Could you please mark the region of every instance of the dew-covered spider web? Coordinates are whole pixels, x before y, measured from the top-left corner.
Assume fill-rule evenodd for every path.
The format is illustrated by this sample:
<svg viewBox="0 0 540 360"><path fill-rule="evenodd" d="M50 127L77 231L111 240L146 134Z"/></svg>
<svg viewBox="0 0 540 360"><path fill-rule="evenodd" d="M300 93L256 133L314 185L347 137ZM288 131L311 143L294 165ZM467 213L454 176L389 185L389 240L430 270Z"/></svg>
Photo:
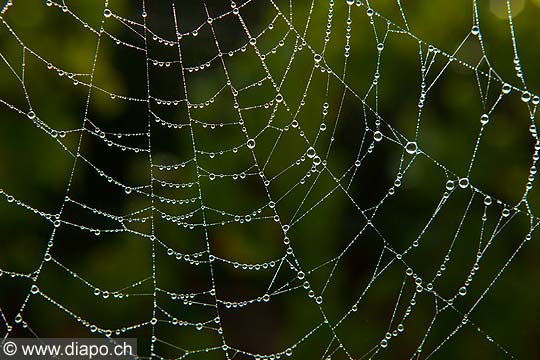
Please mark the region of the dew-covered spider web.
<svg viewBox="0 0 540 360"><path fill-rule="evenodd" d="M539 101L540 2L530 0L462 0L452 1L358 0L120 1L9 1L2 7L0 32L0 333L4 337L137 337L140 358L167 359L482 359L533 358L539 356L538 225L539 188L536 177L540 146L535 121Z"/></svg>

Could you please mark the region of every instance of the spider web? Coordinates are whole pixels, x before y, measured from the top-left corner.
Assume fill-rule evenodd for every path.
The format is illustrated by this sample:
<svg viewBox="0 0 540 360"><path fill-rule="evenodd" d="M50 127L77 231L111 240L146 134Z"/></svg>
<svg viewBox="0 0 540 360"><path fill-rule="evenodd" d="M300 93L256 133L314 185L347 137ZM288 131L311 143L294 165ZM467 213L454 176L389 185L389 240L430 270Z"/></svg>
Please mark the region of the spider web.
<svg viewBox="0 0 540 360"><path fill-rule="evenodd" d="M453 29L446 49L429 39L432 31L415 22L403 2L351 1L307 2L246 0L228 4L195 2L81 4L49 1L40 5L10 0L2 9L2 118L5 137L18 137L1 147L22 149L3 160L2 219L17 228L2 234L0 315L4 338L19 335L40 337L80 335L138 337L141 358L261 359L296 358L336 359L461 357L477 351L503 358L515 358L491 313L505 308L488 305L491 294L530 244L537 227L535 182L540 145L534 121L540 98L528 87L520 55L510 0L504 2L505 21L495 23L476 0L454 6L472 19L465 28ZM512 49L511 69L501 60L502 77L490 55L489 32L502 29ZM35 22L51 32L52 42L18 21L35 13L43 14ZM471 338L477 350L462 347ZM439 98L450 98L448 108ZM534 281L534 273L522 283Z"/></svg>

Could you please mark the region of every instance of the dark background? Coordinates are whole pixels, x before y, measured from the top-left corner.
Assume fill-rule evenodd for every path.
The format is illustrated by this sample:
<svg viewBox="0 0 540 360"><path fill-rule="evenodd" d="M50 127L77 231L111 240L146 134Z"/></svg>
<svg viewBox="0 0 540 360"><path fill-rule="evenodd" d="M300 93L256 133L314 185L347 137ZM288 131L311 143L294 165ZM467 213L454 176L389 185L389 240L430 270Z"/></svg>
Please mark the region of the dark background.
<svg viewBox="0 0 540 360"><path fill-rule="evenodd" d="M191 106L192 127L170 128L148 116L148 88L151 110L170 124L190 124L186 102L165 103L186 98L177 45L170 46L159 39L177 41L171 1L146 3L146 42L140 1L46 3L18 0L3 12L0 27L0 189L0 335L60 337L111 336L138 337L142 357L150 354L153 300L158 303L155 350L157 356L177 358L189 350L195 359L251 358L246 354L220 350L224 339L229 347L253 354L283 354L290 347L295 359L370 357L390 359L414 358L457 359L539 358L538 234L524 241L536 224L540 193L533 175L531 190L523 197L533 161L535 140L530 131L537 105L521 101L522 91L539 94L539 1L512 1L517 48L527 90L517 76L505 0L478 1L480 36L470 35L475 10L471 1L402 1L407 26L396 1L372 1L375 16L366 15L367 4L348 6L344 0L334 2L330 39L321 62L315 68L314 53L322 53L330 3L314 2L312 10L309 1L274 2L308 44L297 39L279 15L272 29L267 28L277 14L271 1L236 2L248 32L259 36L256 44L285 101L276 104L277 89L267 80L238 92L245 135L219 58L195 72L217 55L216 38L223 53L246 47L224 59L232 86L237 90L256 83L267 75L237 16L232 14L229 2L207 1L216 40L212 33L202 1L175 1L188 98L192 105L215 99L207 107ZM430 44L449 55L467 38L447 68L448 56L438 53L425 77L428 86L442 73L426 95L416 142L420 150L415 156L404 151L406 142L415 139L422 76L421 65ZM516 87L499 101L482 132L466 190L458 187L458 179L466 177L481 127L480 117L494 105L505 82ZM155 212L151 212L150 179L185 184L197 182L198 171L205 212L201 212L197 185L174 188L153 182ZM489 242L465 296L456 295L475 265L482 229L483 247ZM153 165L186 164L170 171L150 166L149 152L125 150L115 144L147 150L149 130ZM306 138L326 164L313 173ZM282 224L292 224L286 233L295 256L286 256L271 289L267 290L288 247ZM217 298L226 302L256 301L240 308L229 307L207 292L214 282ZM455 181L444 205L426 228L450 181ZM414 278L405 274L409 266L423 281L424 290L417 293ZM348 10L351 18L350 56L345 57ZM266 189L253 164L256 157L270 183ZM114 15L105 19L96 58L96 42L106 6ZM430 292L425 290L443 263L446 267ZM290 127L280 136L276 128L265 128L274 108L273 127ZM257 271L235 264L273 264ZM386 333L396 330L385 349L379 346ZM187 203L164 203L162 199L196 199ZM449 337L478 300L466 323ZM93 86L87 106L89 76L93 67ZM385 135L380 143L372 140L376 128ZM119 231L118 216L122 216L129 231ZM245 146L248 138L257 138L253 152ZM402 320L412 299L415 304L409 316ZM54 214L60 214L60 227L54 227ZM486 194L493 198L490 207L483 204ZM301 286L306 279L315 297ZM324 64L333 71L331 76L320 70ZM304 339L325 318L329 321ZM197 168L194 163L193 138L197 149ZM219 259L209 264L208 250ZM153 273L159 290L154 297ZM81 154L72 173L75 153ZM213 322L218 309L222 323ZM277 206L269 208L269 193ZM40 288L29 297L32 284ZM379 65L377 87L372 85ZM418 247L411 246L422 232ZM296 279L301 268L306 278ZM401 321L406 331L396 332ZM379 57L378 42L385 43ZM456 297L451 306L443 300Z"/></svg>

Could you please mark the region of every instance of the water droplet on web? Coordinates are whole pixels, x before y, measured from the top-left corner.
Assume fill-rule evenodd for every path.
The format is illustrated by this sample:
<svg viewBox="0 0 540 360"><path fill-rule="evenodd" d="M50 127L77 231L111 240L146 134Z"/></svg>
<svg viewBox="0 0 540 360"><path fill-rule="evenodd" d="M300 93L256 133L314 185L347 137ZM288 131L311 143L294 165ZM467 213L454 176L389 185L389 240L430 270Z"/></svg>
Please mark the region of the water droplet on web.
<svg viewBox="0 0 540 360"><path fill-rule="evenodd" d="M30 291L33 294L35 294L39 292L39 289L37 285L32 285Z"/></svg>
<svg viewBox="0 0 540 360"><path fill-rule="evenodd" d="M125 191L126 194L130 194L132 191L133 190L129 187L125 187L124 191Z"/></svg>
<svg viewBox="0 0 540 360"><path fill-rule="evenodd" d="M510 84L506 83L502 86L502 93L505 94L509 94L511 92L512 88L512 86Z"/></svg>
<svg viewBox="0 0 540 360"><path fill-rule="evenodd" d="M381 340L380 345L382 348L386 348L388 345L388 341L386 339L382 339L384 340Z"/></svg>
<svg viewBox="0 0 540 360"><path fill-rule="evenodd" d="M314 58L315 63L319 63L322 59L322 56L320 54L316 54L315 53Z"/></svg>
<svg viewBox="0 0 540 360"><path fill-rule="evenodd" d="M383 134L379 131L375 131L374 134L374 140L378 142L382 140L383 138Z"/></svg>
<svg viewBox="0 0 540 360"><path fill-rule="evenodd" d="M469 185L469 179L467 178L461 178L459 181L459 186L464 189L465 187L466 189Z"/></svg>
<svg viewBox="0 0 540 360"><path fill-rule="evenodd" d="M249 139L247 142L247 147L251 149L253 149L255 147L256 143L254 139Z"/></svg>
<svg viewBox="0 0 540 360"><path fill-rule="evenodd" d="M467 292L467 288L464 286L460 288L459 291L459 295L463 296L466 295Z"/></svg>
<svg viewBox="0 0 540 360"><path fill-rule="evenodd" d="M297 278L301 280L305 278L305 273L301 271L300 270L297 274Z"/></svg>
<svg viewBox="0 0 540 360"><path fill-rule="evenodd" d="M315 149L313 147L309 147L311 148L308 148L307 153L306 153L308 158L313 158L315 155Z"/></svg>
<svg viewBox="0 0 540 360"><path fill-rule="evenodd" d="M350 6L352 6L353 5L355 1L353 0L346 0L346 4Z"/></svg>
<svg viewBox="0 0 540 360"><path fill-rule="evenodd" d="M408 142L405 147L405 150L410 154L415 154L417 150L417 146L416 142Z"/></svg>
<svg viewBox="0 0 540 360"><path fill-rule="evenodd" d="M483 114L480 119L481 124L485 125L486 124L489 122L489 115L487 114Z"/></svg>
<svg viewBox="0 0 540 360"><path fill-rule="evenodd" d="M471 30L471 33L476 36L480 33L480 30L478 26L476 25L474 25Z"/></svg>
<svg viewBox="0 0 540 360"><path fill-rule="evenodd" d="M504 208L502 211L502 216L504 217L508 217L510 214L510 210L508 208Z"/></svg>
<svg viewBox="0 0 540 360"><path fill-rule="evenodd" d="M107 18L111 17L112 13L110 9L109 10L108 8L104 10L104 16Z"/></svg>
<svg viewBox="0 0 540 360"><path fill-rule="evenodd" d="M27 117L31 120L33 120L36 116L34 111L30 111L27 113Z"/></svg>
<svg viewBox="0 0 540 360"><path fill-rule="evenodd" d="M531 97L531 93L527 91L523 92L523 93L521 97L521 100L526 103L530 101L532 96Z"/></svg>
<svg viewBox="0 0 540 360"><path fill-rule="evenodd" d="M445 186L448 191L449 191L453 190L455 186L454 181L450 180L447 181Z"/></svg>
<svg viewBox="0 0 540 360"><path fill-rule="evenodd" d="M276 99L277 102L280 103L283 101L283 96L281 94L277 94L275 99Z"/></svg>

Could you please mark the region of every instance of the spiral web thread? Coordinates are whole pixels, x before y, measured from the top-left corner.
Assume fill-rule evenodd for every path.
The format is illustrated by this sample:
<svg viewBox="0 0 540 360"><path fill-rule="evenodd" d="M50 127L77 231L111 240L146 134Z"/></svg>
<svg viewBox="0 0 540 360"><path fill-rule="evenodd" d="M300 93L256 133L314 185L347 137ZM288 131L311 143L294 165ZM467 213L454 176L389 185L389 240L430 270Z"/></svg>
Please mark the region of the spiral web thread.
<svg viewBox="0 0 540 360"><path fill-rule="evenodd" d="M402 23L393 22L372 8L369 1L345 1L338 9L346 12L347 24L335 24L334 17L338 5L332 0L325 4L313 1L303 28L293 25L293 5L269 0L261 1L275 13L272 21L258 33L249 28L242 15L244 9L260 1L249 0L240 4L232 3L227 13L211 14L206 7L208 19L189 31L181 32L178 14L186 10L170 5L170 18L176 31L176 38L164 38L146 24L152 14L143 3L139 19L129 19L111 11L109 1L104 2L100 28L94 28L83 20L66 4L47 1L48 11L72 18L97 38L92 66L87 73L72 73L32 50L9 24L9 11L18 4L9 2L2 10L2 36L16 39L23 54L22 64L12 64L2 54L3 65L8 67L24 91L27 108L20 108L0 98L4 108L32 123L73 159L64 199L57 213L47 213L24 201L24 194L12 194L8 188L0 190L6 204L39 215L51 224L51 235L40 264L33 272L23 273L1 268L0 274L25 281L28 293L13 319L0 312L6 338L18 327L23 327L38 337L25 317L28 301L34 298L51 303L90 332L109 337L126 336L140 328L151 328L150 353L140 357L162 358L155 344L164 343L179 350L178 358L187 358L200 353L219 352L229 359L242 355L259 359L292 356L302 344L325 329L333 334L320 358L374 358L381 355L405 332L408 320L415 312L416 298L429 292L436 309L425 332L418 337L417 349L408 356L428 358L444 349L446 344L465 327L471 327L508 358L513 355L470 317L531 237L538 223L527 201L535 178L539 145L534 119L540 98L529 91L520 62L513 21L511 3L507 0L508 23L514 51L514 62L519 85L504 81L490 64L484 47L476 0L472 1L473 23L457 49L444 50L419 38L409 27L405 10L398 0ZM456 64L475 73L485 113L479 115L479 130L467 173L458 174L423 150L420 135L423 108L433 86ZM530 117L530 135L536 143L531 157L529 178L520 203L508 205L469 180L485 130L490 124L490 116L504 98L519 95ZM62 227L73 227L97 236L106 233L129 233L151 242L152 271L148 276L122 289L104 289L71 269L55 256L55 236ZM305 292L305 302L315 303L321 313L318 324L274 354L255 354L230 344L221 326L220 308L234 309L272 301L287 292ZM374 220L389 198L399 196L401 183L406 180L408 170L421 157L446 174L447 182L435 185L444 192L422 231L405 249L395 249L379 230ZM379 78L384 76L381 61L388 37L412 38L418 45L422 77L414 137L407 138L379 113ZM287 236L298 223L308 221L311 212L337 193L344 194L366 223L335 258L323 259L318 267L305 268L295 251L295 239ZM151 316L147 321L110 329L81 317L39 287L41 273L48 267L57 267L72 276L95 295L111 301L139 295L152 297ZM61 77L70 79L74 85L88 88L84 112L80 127L73 129L55 129L32 106L32 98L25 88L25 60L31 56ZM398 263L404 276L386 333L364 353L351 353L337 331L342 323L362 308L364 296L391 265ZM263 263L242 263L213 254L209 230L229 223L276 222L281 229L284 244L282 257ZM370 281L362 290L354 289L355 301L337 320L330 321L325 312L325 303L333 296L325 291L340 268L340 261L369 229L374 229L384 243ZM103 38L130 49L145 57L147 94L141 98L112 92L93 83ZM422 245L423 236L456 192L469 192L470 199L444 259L430 259L441 262L436 275L425 281L405 259ZM146 196L150 205L133 212L117 215L81 202L71 196L73 180L81 164L87 165L96 173L128 196L135 194ZM402 152L394 183L372 208L361 208L350 191L363 164L384 143L390 143ZM479 224L478 253L467 277L451 296L438 294L436 281L444 276L463 223L471 216L469 210L476 198L483 199L484 212ZM136 187L109 175L80 152L86 137L94 137L114 149L146 155L150 168L150 183ZM342 173L336 173L327 165L334 146L334 135L327 144L321 144L322 134L338 130L345 94L353 97L363 116L365 129L355 161ZM461 308L454 303L467 295L485 255L499 238L499 233L517 217L527 217L530 225L514 252L508 257L469 308ZM266 204L247 213L234 213L207 205L202 179L217 182L227 179L241 181L253 177L263 186ZM106 94L114 100L147 105L148 129L140 133L103 131L92 120L89 111L94 93ZM199 293L177 293L161 287L156 275L156 254L160 250L179 262L211 269L211 288ZM372 25L375 42L359 45L377 47L376 68L371 86L364 93L352 87L347 79L350 52L356 47L353 18L355 14ZM267 292L255 298L233 301L221 298L214 279L215 263L247 271L272 270ZM320 122L314 139L303 132L300 118L311 84L318 72L341 85L341 102L335 110L325 101L321 112L310 119ZM203 230L206 249L197 253L182 254L157 236L155 218L161 218L182 228ZM153 155L153 145L161 140L152 134L156 127L187 132L192 154L179 163L160 163ZM184 343L166 343L159 335L159 327L165 324L218 333L222 342L211 347L197 348ZM313 58L300 103L296 106L280 90L300 52ZM181 86L187 97L162 99L153 95L152 68L167 68L172 66L181 68ZM191 102L187 76L204 72L220 68L225 81L216 93L201 103ZM267 164L276 153L282 134L291 133L304 144L303 154L277 174L266 174ZM241 57L246 52L254 53L260 62L251 65L262 69L265 77L237 89L227 64L227 58ZM240 130L243 141L234 147L210 150L196 137L195 126L211 130L229 127ZM215 44L214 57L202 64L187 64L182 46L186 38L195 39L202 30L209 31ZM191 323L175 317L158 302L159 294L179 299L191 306L209 308L213 314L206 322ZM239 173L217 172L201 165L201 158L217 158L243 151L252 156L252 166ZM214 26L225 19L233 19L241 25L245 36L241 48L224 49ZM231 95L236 119L220 122L220 117L199 121L196 111L209 107L224 93ZM446 312L455 312L462 319L445 338L426 352L423 347L439 317ZM95 227L64 220L65 208L69 203L116 223L115 228ZM345 47L342 51L343 71L339 73L327 64L325 54L334 39L330 29L345 26ZM290 169L305 163L310 164L304 176L283 194L272 193L272 182L287 175ZM250 133L244 125L244 113L256 108L271 109L267 124L257 133ZM267 60L288 44L294 46L282 78L277 77L268 70ZM279 211L280 202L299 187L306 193L289 222L284 223ZM242 105L241 94L268 84L275 94L266 103ZM466 41L478 41L484 55L478 64L470 64L458 56ZM322 175L331 176L333 187L309 207L303 205ZM121 40L105 29L108 22L118 22L128 31L144 40L143 44ZM277 23L285 24L286 31L272 49L261 49L259 43L266 33L274 31ZM315 30L308 28L315 7L328 7L327 27ZM264 159L255 153L259 140L267 131L277 134L271 150ZM170 198L160 195L159 188L194 189L196 196L189 198ZM192 165L196 175L188 182L165 181L164 173L181 172ZM330 267L325 286L314 292L309 277L323 267ZM181 120L159 115L159 106L185 107L187 116ZM155 46L177 49L177 59L153 58L150 48ZM319 32L325 43L319 51L306 40L307 30ZM147 142L147 147L124 146L119 139L140 138ZM488 209L497 206L496 227L487 230ZM276 279L283 268L290 268L295 275L280 285ZM152 225L149 234L133 229L131 224L147 221ZM63 143L71 134L79 138L75 152ZM174 214L162 209L163 204L175 205L178 211ZM287 115L286 126L276 125L275 118ZM152 291L140 294L138 287L149 284ZM183 205L196 204L194 209L182 213ZM404 290L410 283L416 288L409 296ZM494 101L487 99L490 92L499 92ZM326 84L326 100L332 89ZM387 24L383 32L377 22ZM335 122L324 122L333 115Z"/></svg>

